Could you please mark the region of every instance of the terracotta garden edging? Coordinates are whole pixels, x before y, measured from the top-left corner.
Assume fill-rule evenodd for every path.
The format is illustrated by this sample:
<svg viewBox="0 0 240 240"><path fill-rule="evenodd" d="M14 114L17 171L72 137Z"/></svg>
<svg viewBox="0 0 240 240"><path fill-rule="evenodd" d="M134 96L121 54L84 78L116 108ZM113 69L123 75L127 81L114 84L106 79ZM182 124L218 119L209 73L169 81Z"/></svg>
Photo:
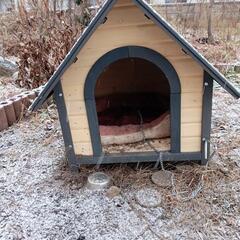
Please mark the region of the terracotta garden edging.
<svg viewBox="0 0 240 240"><path fill-rule="evenodd" d="M24 92L20 94L3 101L0 101L0 131L4 130L11 126L15 123L19 121L24 115L24 114L33 101L38 95L42 88L43 87L40 87L36 89L31 91Z"/></svg>
<svg viewBox="0 0 240 240"><path fill-rule="evenodd" d="M3 108L4 108L7 119L8 125L9 126L14 125L12 124L16 122L16 117L14 108L13 103L13 101L7 100L5 101L3 101L0 103Z"/></svg>
<svg viewBox="0 0 240 240"><path fill-rule="evenodd" d="M0 106L0 131L1 131L8 128L8 123L7 118L4 107L1 105Z"/></svg>

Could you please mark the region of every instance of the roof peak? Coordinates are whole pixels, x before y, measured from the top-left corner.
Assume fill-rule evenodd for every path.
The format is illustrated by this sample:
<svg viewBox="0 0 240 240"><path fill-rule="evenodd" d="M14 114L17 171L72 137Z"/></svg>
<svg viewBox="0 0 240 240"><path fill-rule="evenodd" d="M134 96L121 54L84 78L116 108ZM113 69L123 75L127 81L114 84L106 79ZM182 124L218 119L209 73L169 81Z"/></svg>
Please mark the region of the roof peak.
<svg viewBox="0 0 240 240"><path fill-rule="evenodd" d="M180 45L183 50L197 62L198 62L205 71L217 82L226 90L232 95L237 98L240 98L240 91L234 87L232 83L227 80L220 72L189 43L164 19L147 3L143 0L127 0L134 3L142 10L144 14L148 17L157 25L162 29L175 41ZM63 74L66 70L74 61L77 55L82 48L100 24L104 23L104 20L108 13L118 1L127 2L124 0L106 0L105 2L96 15L73 46L62 62L56 70L38 97L33 103L30 108L30 110L37 110L44 102L52 92L58 82Z"/></svg>

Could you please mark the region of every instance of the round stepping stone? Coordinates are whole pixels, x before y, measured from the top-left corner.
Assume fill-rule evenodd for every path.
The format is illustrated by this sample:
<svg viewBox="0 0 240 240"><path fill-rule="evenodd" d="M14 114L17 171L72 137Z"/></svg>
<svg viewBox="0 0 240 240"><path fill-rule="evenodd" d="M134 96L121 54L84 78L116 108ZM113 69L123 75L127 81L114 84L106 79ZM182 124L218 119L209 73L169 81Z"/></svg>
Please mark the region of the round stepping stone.
<svg viewBox="0 0 240 240"><path fill-rule="evenodd" d="M161 195L156 189L148 188L144 188L136 192L135 197L136 202L141 206L147 208L153 208L158 207L161 203Z"/></svg>
<svg viewBox="0 0 240 240"><path fill-rule="evenodd" d="M90 190L101 190L107 188L110 183L110 177L104 173L102 172L97 172L90 175L89 176L87 182L87 188Z"/></svg>
<svg viewBox="0 0 240 240"><path fill-rule="evenodd" d="M173 173L169 171L165 171L161 170L162 171L158 171L152 174L151 178L153 183L157 185L157 186L164 187L172 187L172 183Z"/></svg>

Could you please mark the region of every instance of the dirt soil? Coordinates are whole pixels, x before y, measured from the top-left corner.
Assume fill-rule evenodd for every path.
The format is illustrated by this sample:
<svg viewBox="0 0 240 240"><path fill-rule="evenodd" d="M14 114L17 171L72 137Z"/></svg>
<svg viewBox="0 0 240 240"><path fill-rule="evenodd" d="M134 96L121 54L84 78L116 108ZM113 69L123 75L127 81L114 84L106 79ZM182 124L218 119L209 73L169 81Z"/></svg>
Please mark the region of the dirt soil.
<svg viewBox="0 0 240 240"><path fill-rule="evenodd" d="M154 164L129 164L101 166L82 166L78 174L71 173L67 166L64 153L62 136L56 113L53 107L41 111L24 120L0 134L0 239L29 239L33 240L46 239L97 240L124 239L128 240L183 239L240 239L240 110L240 101L234 99L221 89L215 89L214 97L212 143L216 152L208 166L204 167L196 164L179 163L165 165L174 175L173 187L166 189L158 187L151 182L151 175L158 170L153 168ZM85 186L87 176L94 171L103 171L112 177L112 184L122 189L119 195L112 198L107 197L106 191L88 191ZM157 190L161 195L161 205L156 207L141 207L134 196L142 189L147 189L144 195L148 197L149 189Z"/></svg>

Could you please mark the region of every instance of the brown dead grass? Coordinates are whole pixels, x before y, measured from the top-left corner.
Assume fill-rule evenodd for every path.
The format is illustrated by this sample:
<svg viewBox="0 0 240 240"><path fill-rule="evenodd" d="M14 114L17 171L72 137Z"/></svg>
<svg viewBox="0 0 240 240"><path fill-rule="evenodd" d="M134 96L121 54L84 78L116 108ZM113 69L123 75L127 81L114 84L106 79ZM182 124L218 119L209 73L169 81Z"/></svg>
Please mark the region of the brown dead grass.
<svg viewBox="0 0 240 240"><path fill-rule="evenodd" d="M73 11L53 11L49 6L49 1L30 1L33 6L32 10L30 12L25 6L25 0L19 1L18 12L13 12L10 14L2 15L1 22L1 31L3 49L5 54L12 55L18 58L19 71L18 78L16 82L20 87L31 89L35 88L45 83L51 76L68 52L76 40L81 35L82 30L89 21L91 17L86 11L86 5L84 0L79 8L77 5Z"/></svg>

